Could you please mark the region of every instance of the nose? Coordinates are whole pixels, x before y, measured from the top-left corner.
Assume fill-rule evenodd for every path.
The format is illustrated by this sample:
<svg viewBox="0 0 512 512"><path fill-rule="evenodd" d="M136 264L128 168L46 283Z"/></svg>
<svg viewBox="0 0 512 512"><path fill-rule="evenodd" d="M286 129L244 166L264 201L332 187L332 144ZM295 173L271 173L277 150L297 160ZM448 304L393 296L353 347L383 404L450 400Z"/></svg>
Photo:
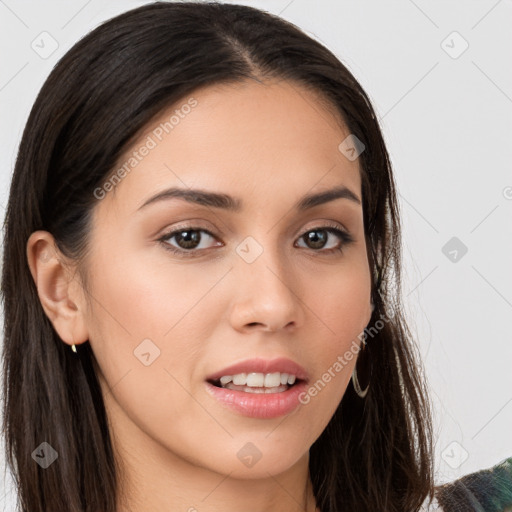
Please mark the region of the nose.
<svg viewBox="0 0 512 512"><path fill-rule="evenodd" d="M237 262L234 269L236 284L235 302L230 315L233 328L242 331L251 331L256 330L276 332L283 329L287 331L295 330L303 324L304 314L304 303L300 295L300 282L289 265L287 266L280 256L276 254L272 255L266 250L262 255L250 264L242 260Z"/></svg>

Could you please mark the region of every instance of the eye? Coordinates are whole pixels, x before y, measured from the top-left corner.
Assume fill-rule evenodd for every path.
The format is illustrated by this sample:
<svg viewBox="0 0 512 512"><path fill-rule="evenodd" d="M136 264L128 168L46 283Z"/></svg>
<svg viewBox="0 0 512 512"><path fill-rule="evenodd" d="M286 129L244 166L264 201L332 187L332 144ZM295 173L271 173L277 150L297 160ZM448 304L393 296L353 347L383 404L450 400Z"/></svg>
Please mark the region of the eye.
<svg viewBox="0 0 512 512"><path fill-rule="evenodd" d="M351 235L347 232L333 225L326 226L322 226L308 230L298 240L305 240L308 247L313 249L317 252L327 253L329 254L342 251L344 247L345 247L354 241ZM341 240L341 244L339 243L333 247L324 250L330 235L334 235ZM318 249L323 249L322 251L318 251Z"/></svg>
<svg viewBox="0 0 512 512"><path fill-rule="evenodd" d="M176 229L164 235L159 239L167 250L176 253L190 253L194 249L205 249L204 244L206 238L206 245L209 238L214 239L215 237L207 230L198 227L194 227L183 227L179 229ZM175 238L178 247L171 245L169 241ZM200 234L204 233L206 236Z"/></svg>

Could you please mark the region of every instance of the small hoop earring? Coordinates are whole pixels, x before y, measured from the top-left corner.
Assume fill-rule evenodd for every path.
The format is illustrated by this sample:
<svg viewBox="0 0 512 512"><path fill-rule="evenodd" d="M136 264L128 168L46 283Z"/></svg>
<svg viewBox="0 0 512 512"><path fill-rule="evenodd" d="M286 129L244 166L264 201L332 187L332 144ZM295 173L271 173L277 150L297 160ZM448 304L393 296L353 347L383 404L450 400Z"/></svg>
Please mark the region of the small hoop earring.
<svg viewBox="0 0 512 512"><path fill-rule="evenodd" d="M351 378L354 389L358 396L363 400L366 396L370 387L371 371L372 368L368 345L365 341L362 340L363 346L357 359ZM362 379L363 386L360 384ZM359 376L357 375L359 370Z"/></svg>

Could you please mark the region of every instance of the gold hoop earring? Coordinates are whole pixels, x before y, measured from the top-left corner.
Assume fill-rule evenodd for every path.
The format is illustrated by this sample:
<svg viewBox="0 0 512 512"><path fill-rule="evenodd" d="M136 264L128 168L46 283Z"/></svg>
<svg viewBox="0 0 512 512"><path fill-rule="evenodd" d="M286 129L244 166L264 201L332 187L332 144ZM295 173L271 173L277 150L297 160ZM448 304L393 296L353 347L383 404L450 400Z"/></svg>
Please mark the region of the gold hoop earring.
<svg viewBox="0 0 512 512"><path fill-rule="evenodd" d="M372 365L368 345L365 341L362 340L363 348L358 356L351 378L354 389L358 396L363 399L365 398L368 392L370 385ZM361 380L363 381L364 389L362 389Z"/></svg>

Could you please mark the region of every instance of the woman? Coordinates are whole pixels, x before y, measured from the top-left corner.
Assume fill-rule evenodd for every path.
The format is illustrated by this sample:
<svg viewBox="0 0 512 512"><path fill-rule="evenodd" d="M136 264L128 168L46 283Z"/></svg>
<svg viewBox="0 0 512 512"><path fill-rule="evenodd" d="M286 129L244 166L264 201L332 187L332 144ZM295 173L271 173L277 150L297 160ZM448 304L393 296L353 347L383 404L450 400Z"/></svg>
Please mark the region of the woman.
<svg viewBox="0 0 512 512"><path fill-rule="evenodd" d="M419 361L400 304L400 226L394 180L383 138L369 99L351 74L331 52L288 22L253 8L236 5L175 2L144 5L106 22L78 42L53 69L34 104L21 141L6 214L2 288L5 312L4 357L5 428L9 463L15 474L22 511L136 512L145 510L364 511L416 511L434 498L431 414Z"/></svg>

